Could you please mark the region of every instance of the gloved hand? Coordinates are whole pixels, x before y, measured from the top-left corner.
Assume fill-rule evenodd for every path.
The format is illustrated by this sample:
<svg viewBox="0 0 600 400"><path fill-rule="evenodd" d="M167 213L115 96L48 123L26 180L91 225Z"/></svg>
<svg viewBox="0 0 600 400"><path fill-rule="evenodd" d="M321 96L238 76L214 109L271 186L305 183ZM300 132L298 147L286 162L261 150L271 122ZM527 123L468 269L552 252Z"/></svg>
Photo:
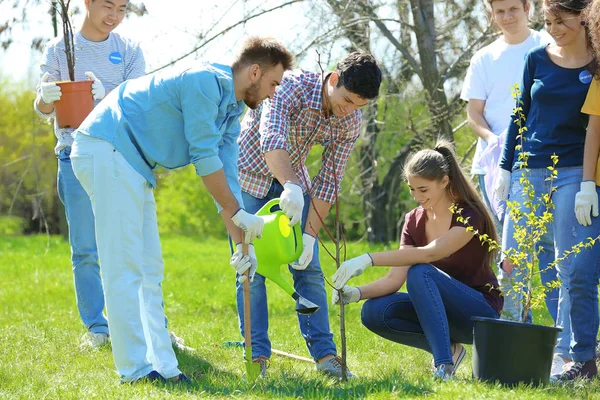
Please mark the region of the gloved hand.
<svg viewBox="0 0 600 400"><path fill-rule="evenodd" d="M340 289L345 286L348 281L353 277L361 275L367 267L373 266L373 261L370 255L367 253L362 255L344 262L342 264L333 276L332 281L333 285L335 289Z"/></svg>
<svg viewBox="0 0 600 400"><path fill-rule="evenodd" d="M598 209L598 196L596 190L596 185L594 181L584 181L580 183L580 191L576 194L575 201L575 209L574 209L578 222L583 226L591 225L591 218L590 214L594 217L598 217L599 214Z"/></svg>
<svg viewBox="0 0 600 400"><path fill-rule="evenodd" d="M280 197L280 208L290 220L290 226L294 225L300 221L302 217L302 213L304 206L304 198L303 191L300 185L291 182L287 182L283 185L284 189Z"/></svg>
<svg viewBox="0 0 600 400"><path fill-rule="evenodd" d="M244 243L251 243L255 238L260 238L264 225L264 220L261 218L255 215L247 213L243 208L240 208L231 218L235 225L240 228L244 231Z"/></svg>
<svg viewBox="0 0 600 400"><path fill-rule="evenodd" d="M496 181L495 185L494 190L496 197L500 200L507 200L510 187L511 176L511 172L500 168L499 171L499 175Z"/></svg>
<svg viewBox="0 0 600 400"><path fill-rule="evenodd" d="M97 78L93 72L85 72L85 74L88 79L93 81L92 87L92 91L93 97L96 100L100 100L104 98L106 93L104 86L103 86L101 81Z"/></svg>
<svg viewBox="0 0 600 400"><path fill-rule="evenodd" d="M489 136L487 141L486 142L487 146L491 146L492 145L498 141L498 136L494 134L490 136Z"/></svg>
<svg viewBox="0 0 600 400"><path fill-rule="evenodd" d="M316 238L308 233L304 233L302 237L303 245L303 250L298 260L294 261L290 264L293 269L298 270L304 270L312 260L313 256L314 249L314 245Z"/></svg>
<svg viewBox="0 0 600 400"><path fill-rule="evenodd" d="M360 301L361 299L361 291L357 287L353 287L345 285L342 290L342 294L343 304L347 304ZM340 305L340 298L339 291L334 289L332 292L332 305Z"/></svg>
<svg viewBox="0 0 600 400"><path fill-rule="evenodd" d="M40 82L39 91L41 99L44 104L51 104L60 99L62 94L61 89L55 82L49 82L48 80L50 76L49 72L46 72L42 77Z"/></svg>
<svg viewBox="0 0 600 400"><path fill-rule="evenodd" d="M244 273L249 269L250 282L253 282L254 276L258 267L258 265L255 252L254 245L250 244L248 247L248 255L244 256L242 249L242 244L238 243L236 246L236 252L232 256L230 260L230 264L236 271L239 275L238 282L242 283L246 280L246 276Z"/></svg>

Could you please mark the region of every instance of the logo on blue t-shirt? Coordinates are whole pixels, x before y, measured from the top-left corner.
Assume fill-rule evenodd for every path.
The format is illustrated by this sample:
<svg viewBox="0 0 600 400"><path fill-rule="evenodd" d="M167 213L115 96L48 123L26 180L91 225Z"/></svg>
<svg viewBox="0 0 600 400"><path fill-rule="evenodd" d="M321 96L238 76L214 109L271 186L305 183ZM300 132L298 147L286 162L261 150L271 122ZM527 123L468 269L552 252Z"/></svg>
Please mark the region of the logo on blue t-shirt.
<svg viewBox="0 0 600 400"><path fill-rule="evenodd" d="M123 59L122 55L118 52L112 52L109 56L108 58L111 63L115 64L119 64L121 63ZM590 80L591 82L591 77Z"/></svg>
<svg viewBox="0 0 600 400"><path fill-rule="evenodd" d="M589 71L585 70L579 74L579 79L581 83L585 84L589 84L592 80L593 76L592 75Z"/></svg>

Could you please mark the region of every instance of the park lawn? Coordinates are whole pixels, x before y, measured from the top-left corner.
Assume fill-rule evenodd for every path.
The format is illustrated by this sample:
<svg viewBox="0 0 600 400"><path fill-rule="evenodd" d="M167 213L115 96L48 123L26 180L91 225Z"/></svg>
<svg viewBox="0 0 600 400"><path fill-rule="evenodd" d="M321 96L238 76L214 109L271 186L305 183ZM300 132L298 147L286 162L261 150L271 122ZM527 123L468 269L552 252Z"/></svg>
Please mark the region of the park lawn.
<svg viewBox="0 0 600 400"><path fill-rule="evenodd" d="M559 387L532 388L524 386L512 389L478 382L471 378L471 347L458 372L458 380L451 382L438 382L431 377L431 357L425 352L389 342L372 334L360 324L360 306L352 303L347 310L348 362L351 370L360 377L347 383L340 383L317 374L311 364L276 356L272 357L267 379L260 380L252 387L241 379L245 370L241 350L222 346L222 342L241 340L236 315L234 273L228 262L228 246L225 240L178 237L162 237L165 267L164 298L170 329L185 339L186 345L196 348L195 352L177 352L181 369L195 381L190 387L144 384L120 386L109 347L98 349L81 349L79 343L84 330L76 310L68 244L60 237L39 236L0 237L0 370L0 398L19 399L144 399L148 398L161 399L207 397L268 398L409 398L425 396L429 398L471 399L475 398L510 399L600 398L600 385L598 381ZM293 301L278 287L271 284L268 288L270 309L270 336L274 348L304 356L309 355L297 327ZM385 274L386 269L371 268L351 283L367 282ZM332 327L339 350L339 320L337 308L329 309ZM348 258L372 249L365 242L349 246ZM326 278L333 274L335 266L325 253L320 252ZM547 322L550 318L537 310L534 317Z"/></svg>

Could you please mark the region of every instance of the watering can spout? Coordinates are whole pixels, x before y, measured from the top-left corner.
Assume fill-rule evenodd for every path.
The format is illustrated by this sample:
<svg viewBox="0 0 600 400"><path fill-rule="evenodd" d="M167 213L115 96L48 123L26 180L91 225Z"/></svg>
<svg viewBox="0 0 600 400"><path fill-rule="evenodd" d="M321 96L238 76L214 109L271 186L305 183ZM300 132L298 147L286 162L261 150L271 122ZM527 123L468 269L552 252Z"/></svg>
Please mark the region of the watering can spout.
<svg viewBox="0 0 600 400"><path fill-rule="evenodd" d="M296 301L296 312L304 315L311 314L319 310L320 307L314 303L305 298L300 296L296 291L293 296Z"/></svg>

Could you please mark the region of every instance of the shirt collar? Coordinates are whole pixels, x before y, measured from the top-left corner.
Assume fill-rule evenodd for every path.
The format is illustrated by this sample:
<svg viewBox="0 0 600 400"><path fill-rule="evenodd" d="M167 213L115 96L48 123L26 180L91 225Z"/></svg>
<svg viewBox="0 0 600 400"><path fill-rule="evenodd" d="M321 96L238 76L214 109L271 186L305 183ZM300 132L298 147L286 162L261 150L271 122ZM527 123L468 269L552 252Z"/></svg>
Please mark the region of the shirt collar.
<svg viewBox="0 0 600 400"><path fill-rule="evenodd" d="M242 114L245 109L245 104L243 100L237 101L235 95L235 90L233 82L233 72L231 66L215 63L210 63L213 67L222 71L231 79L227 81L228 86L227 88L230 93L229 97L227 100L227 113L231 113L235 112L238 114Z"/></svg>

